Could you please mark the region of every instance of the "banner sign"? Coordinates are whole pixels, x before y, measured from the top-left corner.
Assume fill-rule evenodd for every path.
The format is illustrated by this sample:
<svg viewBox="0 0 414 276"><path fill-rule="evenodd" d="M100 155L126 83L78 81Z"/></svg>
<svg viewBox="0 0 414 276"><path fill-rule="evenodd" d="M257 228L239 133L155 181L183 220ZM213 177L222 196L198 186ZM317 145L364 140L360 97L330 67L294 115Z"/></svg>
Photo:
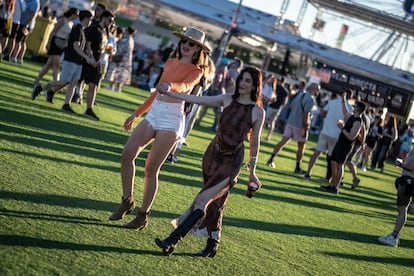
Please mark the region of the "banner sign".
<svg viewBox="0 0 414 276"><path fill-rule="evenodd" d="M408 115L410 104L412 100L412 92L372 79L364 77L338 69L325 65L327 64L317 63L316 67L312 69L320 74L321 70L326 74L330 71L330 77L321 78L321 87L336 93L340 92L345 88L352 88L355 92L354 98L355 96L360 100L374 107L387 107L389 112L398 115L406 117Z"/></svg>

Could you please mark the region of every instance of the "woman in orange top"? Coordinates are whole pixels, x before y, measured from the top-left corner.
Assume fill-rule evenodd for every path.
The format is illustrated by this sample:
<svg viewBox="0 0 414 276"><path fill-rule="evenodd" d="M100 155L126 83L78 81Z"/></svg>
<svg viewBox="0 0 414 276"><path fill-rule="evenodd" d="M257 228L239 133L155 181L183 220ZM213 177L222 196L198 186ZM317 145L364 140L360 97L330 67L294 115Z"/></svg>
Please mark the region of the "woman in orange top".
<svg viewBox="0 0 414 276"><path fill-rule="evenodd" d="M120 220L127 214L132 212L135 206L135 202L133 197L135 169L135 160L145 147L151 142L153 143L145 164L143 197L141 207L136 218L124 227L140 230L147 226L149 214L158 188L158 175L161 167L172 148L175 144L184 126L184 101L166 96L158 92L167 92L172 91L180 93L189 94L194 86L198 84L208 64L207 53L209 49L205 44L205 33L195 28L190 28L184 34L173 32L180 40L175 54L165 64L164 70L154 93L149 97L145 103L126 119L123 127L127 130L131 130L134 121L140 116L149 110L144 120L139 123L129 138L124 147L121 160L121 170L123 194L121 205L108 219L113 220Z"/></svg>

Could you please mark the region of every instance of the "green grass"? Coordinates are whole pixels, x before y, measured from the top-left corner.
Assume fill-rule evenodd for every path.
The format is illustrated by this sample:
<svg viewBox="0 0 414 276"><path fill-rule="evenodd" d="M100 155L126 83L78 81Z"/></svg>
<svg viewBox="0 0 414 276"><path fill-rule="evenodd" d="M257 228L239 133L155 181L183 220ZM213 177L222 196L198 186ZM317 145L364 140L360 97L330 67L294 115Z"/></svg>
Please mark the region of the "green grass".
<svg viewBox="0 0 414 276"><path fill-rule="evenodd" d="M265 163L275 143L281 139L279 134L273 135L271 143L263 142L257 172L264 186L251 200L245 196L247 171L242 171L239 182L231 192L225 214L222 238L218 255L214 258L197 258L192 255L205 246L205 240L188 235L178 246L172 257L164 257L154 242L154 237L166 237L171 230L169 221L186 209L202 185L201 170L201 156L213 135L209 127L213 119L210 112L200 127L194 129L188 140L189 147L184 147L180 154L178 163L163 166L160 176L160 188L151 214L149 227L139 232L120 228L124 222L133 219L132 214L121 222L110 222L107 218L120 202L121 192L119 161L122 148L129 134L122 129L123 120L147 97L146 92L128 86L121 94L102 89L97 98L98 106L94 109L101 118L100 123L62 112L63 94L57 95L54 106L45 102L42 94L36 102L30 99L32 83L41 65L28 61L21 66L4 62L0 66L0 275L92 274L163 275L408 275L414 272L414 224L412 214L401 234L400 248L391 248L378 244L377 237L389 233L393 228L396 213L394 179L400 171L387 163L385 175L374 172L361 173L361 187L355 190L350 189L350 173L346 173L345 186L337 197L319 190L319 180L324 174L325 157L321 157L315 166L312 181L306 182L302 177L292 173L295 165L295 143L290 143L275 160L277 169L270 169ZM135 193L139 205L142 191L143 167L147 150L137 160ZM303 160L306 166L317 138L313 136ZM83 113L85 106L73 105L76 112Z"/></svg>

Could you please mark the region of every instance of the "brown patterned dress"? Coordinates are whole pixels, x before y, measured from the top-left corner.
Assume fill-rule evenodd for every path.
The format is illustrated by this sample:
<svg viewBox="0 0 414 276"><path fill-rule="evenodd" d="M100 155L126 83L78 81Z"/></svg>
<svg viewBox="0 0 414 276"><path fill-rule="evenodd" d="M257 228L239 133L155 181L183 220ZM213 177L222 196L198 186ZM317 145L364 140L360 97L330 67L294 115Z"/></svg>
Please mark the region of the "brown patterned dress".
<svg viewBox="0 0 414 276"><path fill-rule="evenodd" d="M252 111L255 105L253 104L245 105L233 100L232 103L223 110L219 124L218 131L215 137L209 145L204 154L202 165L203 172L204 186L201 192L219 183L229 177L229 183L225 186L214 200L208 205L205 216L202 220L192 232L194 234L198 236L208 236L219 241L223 215L223 210L226 203L229 191L236 184L244 158L244 147L243 143L245 138L252 127Z"/></svg>

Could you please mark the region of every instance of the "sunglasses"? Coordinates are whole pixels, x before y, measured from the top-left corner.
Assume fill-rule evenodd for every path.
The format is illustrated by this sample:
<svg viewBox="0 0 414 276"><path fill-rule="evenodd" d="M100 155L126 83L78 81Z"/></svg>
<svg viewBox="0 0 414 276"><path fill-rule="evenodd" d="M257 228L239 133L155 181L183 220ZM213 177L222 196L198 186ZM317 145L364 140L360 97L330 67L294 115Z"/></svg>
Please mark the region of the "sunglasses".
<svg viewBox="0 0 414 276"><path fill-rule="evenodd" d="M193 42L185 39L183 39L182 41L181 39L181 44L184 45L185 45L187 42L190 47L193 47L197 44Z"/></svg>

